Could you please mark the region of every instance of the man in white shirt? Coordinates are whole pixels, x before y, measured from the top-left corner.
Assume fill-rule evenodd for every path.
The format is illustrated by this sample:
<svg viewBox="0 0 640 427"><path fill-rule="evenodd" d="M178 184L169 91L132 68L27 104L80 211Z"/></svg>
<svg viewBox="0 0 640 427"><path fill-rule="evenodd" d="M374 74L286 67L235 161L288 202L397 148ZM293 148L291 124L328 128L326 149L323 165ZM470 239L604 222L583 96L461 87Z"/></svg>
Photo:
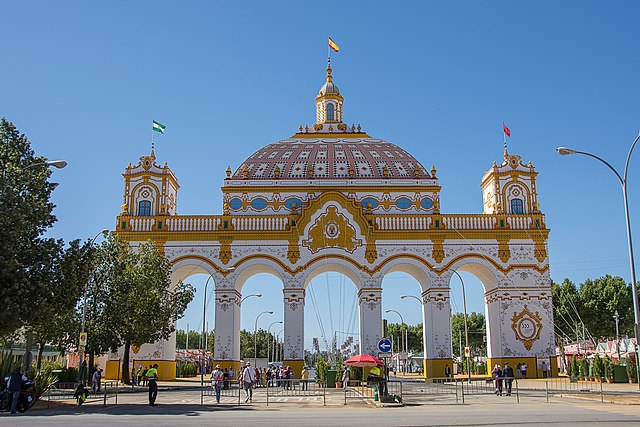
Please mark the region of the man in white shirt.
<svg viewBox="0 0 640 427"><path fill-rule="evenodd" d="M245 403L252 402L252 396L254 383L256 379L256 375L255 368L251 366L251 362L247 362L244 370L242 376L243 384L245 392L246 400L245 398Z"/></svg>

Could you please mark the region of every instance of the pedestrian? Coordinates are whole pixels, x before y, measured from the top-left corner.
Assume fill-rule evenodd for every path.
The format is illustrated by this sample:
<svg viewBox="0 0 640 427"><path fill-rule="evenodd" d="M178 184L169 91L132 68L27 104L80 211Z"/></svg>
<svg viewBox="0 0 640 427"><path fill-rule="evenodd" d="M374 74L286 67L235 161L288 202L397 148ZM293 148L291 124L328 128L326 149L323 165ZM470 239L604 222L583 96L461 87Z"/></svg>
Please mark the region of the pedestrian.
<svg viewBox="0 0 640 427"><path fill-rule="evenodd" d="M15 414L18 412L16 410L22 388L22 384L29 380L22 372L19 366L10 376L7 384L8 398L9 398L8 402L10 406L11 414Z"/></svg>
<svg viewBox="0 0 640 427"><path fill-rule="evenodd" d="M451 376L451 370L448 364L446 364L445 369L445 376L446 378L450 378Z"/></svg>
<svg viewBox="0 0 640 427"><path fill-rule="evenodd" d="M345 367L342 374L342 379L343 389L345 393L348 389L348 386L350 375L349 369L346 367Z"/></svg>
<svg viewBox="0 0 640 427"><path fill-rule="evenodd" d="M520 371L521 369L521 375L522 379L526 379L527 375L527 371L528 365L525 363L524 362L521 366Z"/></svg>
<svg viewBox="0 0 640 427"><path fill-rule="evenodd" d="M223 388L226 390L230 389L229 388L229 383L230 381L229 376L229 372L228 368L224 368L223 375Z"/></svg>
<svg viewBox="0 0 640 427"><path fill-rule="evenodd" d="M220 397L221 389L223 385L224 381L224 374L221 369L220 365L216 365L215 368L211 374L212 385L214 389L216 398L216 403L220 403Z"/></svg>
<svg viewBox="0 0 640 427"><path fill-rule="evenodd" d="M501 365L496 364L492 372L492 375L494 379L495 383L495 394L501 396L502 396L502 390L503 392L502 384L503 386L502 377L502 370L500 366Z"/></svg>
<svg viewBox="0 0 640 427"><path fill-rule="evenodd" d="M548 367L545 361L542 361L541 367L543 375L543 378L547 378L548 375L547 370L548 372Z"/></svg>
<svg viewBox="0 0 640 427"><path fill-rule="evenodd" d="M155 402L157 397L158 391L158 387L157 383L158 377L157 364L153 364L147 371L145 377L147 379L149 390L149 406L156 406Z"/></svg>
<svg viewBox="0 0 640 427"><path fill-rule="evenodd" d="M242 373L242 377L243 385L245 392L245 403L251 402L253 393L253 387L256 376L254 367L252 367L250 362L247 362L245 367Z"/></svg>
<svg viewBox="0 0 640 427"><path fill-rule="evenodd" d="M503 371L504 383L506 394L508 396L510 396L512 391L512 383L514 379L514 372L508 362L505 362Z"/></svg>
<svg viewBox="0 0 640 427"><path fill-rule="evenodd" d="M92 384L92 391L94 394L101 391L101 370L97 368L96 368L92 376L91 382Z"/></svg>
<svg viewBox="0 0 640 427"><path fill-rule="evenodd" d="M307 366L305 365L302 370L301 372L302 390L308 390L308 384L309 374Z"/></svg>

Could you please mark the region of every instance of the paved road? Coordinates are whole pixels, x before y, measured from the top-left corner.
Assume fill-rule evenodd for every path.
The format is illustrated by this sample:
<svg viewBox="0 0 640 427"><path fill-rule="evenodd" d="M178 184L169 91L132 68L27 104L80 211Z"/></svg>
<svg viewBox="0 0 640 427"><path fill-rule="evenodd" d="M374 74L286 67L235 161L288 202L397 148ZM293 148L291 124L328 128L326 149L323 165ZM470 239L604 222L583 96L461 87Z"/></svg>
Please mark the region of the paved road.
<svg viewBox="0 0 640 427"><path fill-rule="evenodd" d="M640 405L616 405L575 399L555 398L548 404L542 399L533 399L517 404L514 399L491 396L474 396L467 399L465 404L439 403L399 408L375 408L362 404L344 406L340 404L339 395L331 396L326 407L318 400L309 399L298 402L296 398L283 398L267 407L260 396L256 396L254 405L239 405L229 404L200 406L200 398L198 392L177 390L161 393L157 407L149 407L146 403L146 396L142 393L120 394L119 404L104 407L96 402L78 407L69 405L53 410L34 410L22 415L10 416L4 413L0 417L0 426L70 426L81 425L86 427L120 425L143 426L207 425L240 426L340 426L453 425L509 425L526 426L560 424L582 426L586 423L596 425L640 425Z"/></svg>

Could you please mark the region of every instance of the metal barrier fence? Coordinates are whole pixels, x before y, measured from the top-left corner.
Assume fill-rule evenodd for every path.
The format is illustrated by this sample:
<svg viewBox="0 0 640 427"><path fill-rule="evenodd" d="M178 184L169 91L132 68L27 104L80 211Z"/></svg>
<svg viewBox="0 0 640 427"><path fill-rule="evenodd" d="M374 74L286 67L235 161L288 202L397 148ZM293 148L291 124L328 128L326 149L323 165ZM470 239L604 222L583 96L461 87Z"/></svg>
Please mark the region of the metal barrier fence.
<svg viewBox="0 0 640 427"><path fill-rule="evenodd" d="M443 378L423 379L404 379L402 382L402 395L403 401L423 400L425 398L432 400L447 400L454 399L457 404L459 401L459 381L451 378L441 377Z"/></svg>
<svg viewBox="0 0 640 427"><path fill-rule="evenodd" d="M47 406L49 409L51 401L62 400L71 400L76 399L75 394L78 384L77 382L56 382L46 389L42 397L46 397L47 401ZM89 393L87 396L87 401L102 401L105 407L109 399L114 398L115 400L114 404L117 404L118 396L118 381L102 381L100 391L94 391L88 387Z"/></svg>
<svg viewBox="0 0 640 427"><path fill-rule="evenodd" d="M241 385L239 380L226 380L222 382L220 389L220 399L225 398L225 401L229 403L237 403L239 406L241 402ZM204 404L204 398L213 396L215 400L216 395L216 391L211 380L204 380L203 386L201 388L201 404Z"/></svg>
<svg viewBox="0 0 640 427"><path fill-rule="evenodd" d="M576 378L558 377L554 377L552 378L546 378L545 383L545 391L546 401L549 402L549 395L560 394L558 395L566 394L599 394L602 402L604 402L603 382L599 382L580 380Z"/></svg>
<svg viewBox="0 0 640 427"><path fill-rule="evenodd" d="M517 378L511 377L501 377L498 379L491 378L473 379L457 379L461 384L461 389L462 403L464 403L464 395L485 395L492 394L509 396L515 393L517 402L518 404L520 400L518 382Z"/></svg>
<svg viewBox="0 0 640 427"><path fill-rule="evenodd" d="M278 398L289 397L293 397L322 398L323 406L326 406L326 387L324 382L320 383L312 380L290 379L281 379L274 382L272 381L268 381L266 387L266 401L268 406L270 402L270 397L272 403L282 403L284 402Z"/></svg>

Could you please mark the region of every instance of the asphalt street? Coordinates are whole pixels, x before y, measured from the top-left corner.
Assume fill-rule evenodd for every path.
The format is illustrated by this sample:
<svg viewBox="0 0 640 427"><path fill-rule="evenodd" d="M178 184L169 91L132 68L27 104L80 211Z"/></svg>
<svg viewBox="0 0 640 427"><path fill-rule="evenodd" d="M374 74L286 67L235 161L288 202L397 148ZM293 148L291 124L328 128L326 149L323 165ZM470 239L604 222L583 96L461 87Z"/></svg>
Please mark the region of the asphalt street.
<svg viewBox="0 0 640 427"><path fill-rule="evenodd" d="M326 406L322 406L322 398L302 398L290 397L276 398L267 406L263 396L257 394L253 404L237 405L235 400L228 398L220 405L213 405L210 401L205 405L200 405L200 394L192 390L174 390L161 393L156 407L147 406L145 393L121 393L117 406L111 402L107 407L96 401L79 407L68 404L45 409L34 410L18 415L1 414L0 421L1 426L106 426L117 425L140 426L210 425L231 426L372 426L403 426L436 425L466 426L473 425L505 425L528 426L557 424L570 426L599 425L640 425L640 406L605 403L597 401L555 397L547 404L543 398L533 397L522 399L519 404L512 398L499 398L495 396L472 396L466 399L464 404L453 401L433 401L402 407L378 408L356 401L344 406L339 393L328 397Z"/></svg>

